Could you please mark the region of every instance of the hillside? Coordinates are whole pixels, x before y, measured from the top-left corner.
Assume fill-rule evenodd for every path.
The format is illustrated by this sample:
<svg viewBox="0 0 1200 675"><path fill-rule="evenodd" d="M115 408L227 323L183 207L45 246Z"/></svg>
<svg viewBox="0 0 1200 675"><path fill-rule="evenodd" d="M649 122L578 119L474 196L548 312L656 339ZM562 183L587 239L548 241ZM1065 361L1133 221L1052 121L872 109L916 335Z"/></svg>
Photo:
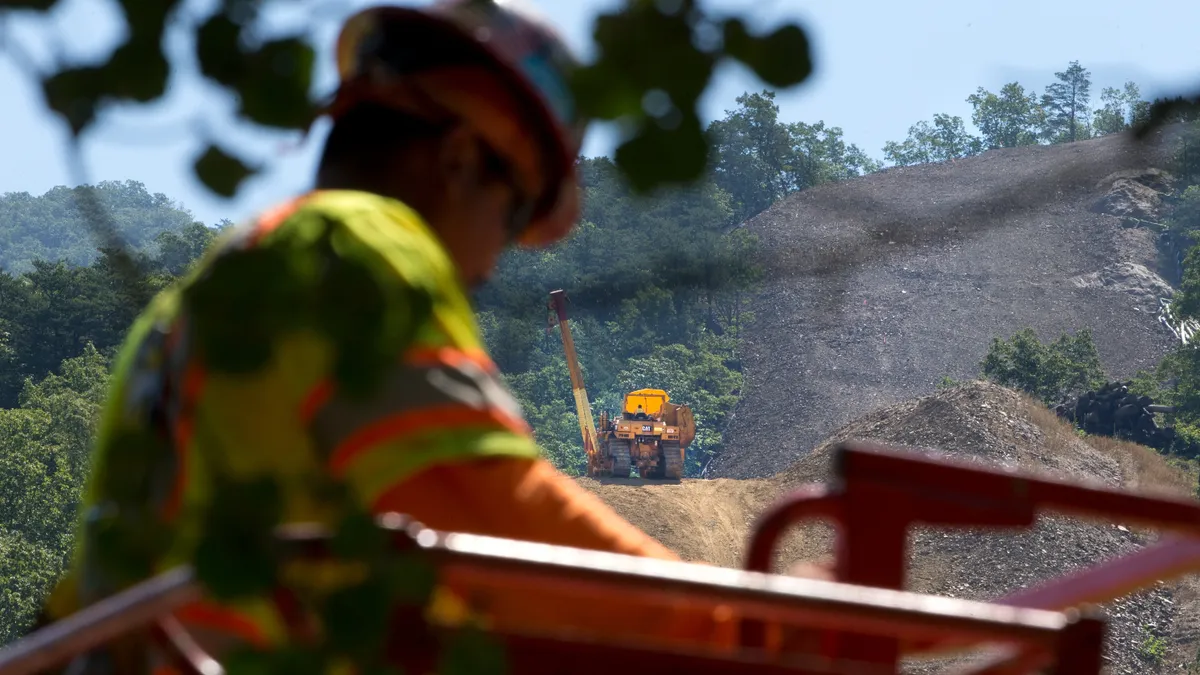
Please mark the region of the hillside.
<svg viewBox="0 0 1200 675"><path fill-rule="evenodd" d="M1170 290L1153 272L1156 262L1155 235L1147 229L1123 227L1120 214L1137 214L1138 200L1163 177L1145 170L1166 165L1165 139L1140 147L1121 134L1081 142L995 150L967 159L888 170L795 193L745 224L762 241L768 284L754 302L755 322L745 330L744 361L746 385L727 431L726 450L709 466L708 477L770 477L799 460L836 428L876 408L930 393L941 377L974 377L991 339L1030 325L1045 339L1085 327L1091 328L1102 359L1113 377L1123 377L1155 363L1173 341L1170 332L1155 321L1156 295ZM1105 200L1111 190L1125 201L1114 205Z"/></svg>
<svg viewBox="0 0 1200 675"><path fill-rule="evenodd" d="M0 271L16 274L30 271L34 260L53 262L64 261L73 266L87 266L99 258L98 241L89 221L88 202L80 199L79 188L58 186L38 196L22 192L0 193ZM111 226L126 245L151 254L158 253L159 236L165 233L182 233L196 222L190 213L161 193L150 193L141 182L128 181L103 181L93 186L94 196L105 209Z"/></svg>
<svg viewBox="0 0 1200 675"><path fill-rule="evenodd" d="M1102 438L1082 440L1041 405L1012 391L985 382L972 382L877 410L838 429L811 454L770 479L686 480L677 485L626 486L579 479L620 513L687 559L739 567L750 523L765 506L792 486L827 479L829 451L840 441L857 438L929 450L1071 480L1167 494L1190 494L1196 479L1167 465L1157 454L1143 447ZM1116 525L1084 523L1067 518L1045 518L1033 531L1018 534L978 533L919 529L911 539L910 587L918 591L979 599L990 598L1141 546L1148 540L1142 535ZM1200 615L1193 603L1200 587L1193 579L1153 589L1107 606L1112 625L1107 652L1113 672L1123 673L1148 670L1139 653L1148 631L1167 636L1167 663L1176 665L1194 660L1200 639ZM818 525L798 530L779 555L779 564L820 559L830 552L830 531Z"/></svg>

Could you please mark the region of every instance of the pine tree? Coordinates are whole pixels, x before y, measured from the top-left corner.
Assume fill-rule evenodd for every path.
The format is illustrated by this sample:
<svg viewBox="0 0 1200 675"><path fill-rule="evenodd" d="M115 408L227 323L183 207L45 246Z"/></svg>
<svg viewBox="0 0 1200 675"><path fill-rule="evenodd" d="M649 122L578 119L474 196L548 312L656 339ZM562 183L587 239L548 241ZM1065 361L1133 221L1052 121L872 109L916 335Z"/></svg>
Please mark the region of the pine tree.
<svg viewBox="0 0 1200 675"><path fill-rule="evenodd" d="M1042 98L1042 108L1047 112L1043 130L1043 137L1050 142L1076 141L1090 136L1090 73L1080 65L1078 61L1072 61L1066 71L1054 73L1058 81L1048 86Z"/></svg>

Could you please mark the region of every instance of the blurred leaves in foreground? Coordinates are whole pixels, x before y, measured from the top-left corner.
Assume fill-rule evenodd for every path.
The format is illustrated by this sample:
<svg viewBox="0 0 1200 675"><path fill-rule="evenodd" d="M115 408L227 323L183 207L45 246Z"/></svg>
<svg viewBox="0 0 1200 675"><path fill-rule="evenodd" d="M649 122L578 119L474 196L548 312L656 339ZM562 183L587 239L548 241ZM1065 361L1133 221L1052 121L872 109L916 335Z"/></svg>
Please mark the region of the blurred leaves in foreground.
<svg viewBox="0 0 1200 675"><path fill-rule="evenodd" d="M596 18L594 37L598 58L577 72L573 84L585 115L621 123L627 133L614 159L638 192L699 179L707 166L708 151L696 106L720 61L730 58L747 66L771 87L784 88L804 82L812 72L808 37L802 28L791 23L761 35L753 34L740 17L720 18L701 8L696 0L626 0L620 8ZM180 68L164 51L166 31L182 29L189 34L196 65L204 78L234 97L238 119L264 128L307 132L321 113L321 97L313 93L318 50L304 30L266 37L263 18L278 6L300 7L313 15L329 14L327 3L248 0L221 0L210 15L194 21L179 0L152 2L117 0L126 28L124 40L102 62L60 64L52 73L38 74L46 105L66 122L76 140L97 121L108 105L147 106L161 100ZM225 197L235 196L244 181L265 169L265 163L241 157L218 138L206 138L207 146L192 162L194 173L213 193ZM64 3L59 0L9 0L2 12L52 12ZM350 8L335 2L338 12Z"/></svg>

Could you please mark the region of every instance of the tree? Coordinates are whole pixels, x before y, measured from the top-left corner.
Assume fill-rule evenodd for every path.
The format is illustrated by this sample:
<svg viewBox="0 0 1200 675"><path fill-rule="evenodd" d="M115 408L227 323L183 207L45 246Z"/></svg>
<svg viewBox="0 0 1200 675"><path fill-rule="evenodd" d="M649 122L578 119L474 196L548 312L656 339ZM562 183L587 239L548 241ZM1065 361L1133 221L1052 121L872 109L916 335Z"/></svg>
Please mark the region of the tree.
<svg viewBox="0 0 1200 675"><path fill-rule="evenodd" d="M1090 136L1090 73L1080 65L1078 61L1072 61L1065 71L1055 73L1057 82L1048 85L1042 99L1042 107L1046 112L1042 135L1047 140L1051 142L1076 141Z"/></svg>
<svg viewBox="0 0 1200 675"><path fill-rule="evenodd" d="M1052 343L1043 344L1031 327L1016 332L1009 340L994 337L981 366L982 375L1002 385L1024 391L1049 404L1057 403L1064 397L1097 387L1103 383L1105 375L1089 329L1082 329L1073 335L1063 334Z"/></svg>
<svg viewBox="0 0 1200 675"><path fill-rule="evenodd" d="M1142 100L1139 88L1133 81L1125 83L1123 91L1109 86L1101 91L1102 107L1094 111L1093 122L1093 130L1098 135L1102 135L1121 132L1142 123L1148 118L1150 102Z"/></svg>
<svg viewBox="0 0 1200 675"><path fill-rule="evenodd" d="M982 149L982 140L969 134L961 117L938 113L934 116L932 125L925 121L920 121L909 128L907 138L903 143L889 142L883 147L884 157L894 165L903 166L944 161L978 154Z"/></svg>
<svg viewBox="0 0 1200 675"><path fill-rule="evenodd" d="M37 197L24 193L8 193L0 196L0 271L20 273L32 270L35 259L51 262L64 261L77 266L89 265L99 257L98 247L108 244L95 239L82 198L84 189L88 189L111 219L117 236L134 254L154 252L156 239L164 234L182 232L194 224L192 215L161 193L150 193L141 182L134 181L104 181L86 188L56 187Z"/></svg>
<svg viewBox="0 0 1200 675"><path fill-rule="evenodd" d="M711 169L714 182L732 197L734 211L733 222L741 222L761 212L786 195L819 184L858 176L879 169L878 164L855 145L845 143L842 128L828 126L822 121L813 124L780 122L774 92L764 91L759 93L746 93L737 98L738 108L727 111L725 118L711 123L706 132L713 151Z"/></svg>
<svg viewBox="0 0 1200 675"><path fill-rule="evenodd" d="M736 99L739 108L726 111L725 117L709 125L708 135L714 151L713 172L716 183L734 198L735 220L742 220L760 212L792 190L797 180L792 174L800 169L797 155L787 126L778 121L779 110L774 92L764 91L760 93L745 93Z"/></svg>
<svg viewBox="0 0 1200 675"><path fill-rule="evenodd" d="M78 506L87 475L89 451L108 383L107 360L89 345L82 356L62 362L59 375L51 375L38 382L26 380L19 408L0 409L0 645L20 637L37 612L46 593L64 569L72 550Z"/></svg>
<svg viewBox="0 0 1200 675"><path fill-rule="evenodd" d="M1026 92L1020 84L1013 82L1003 86L997 95L981 87L966 100L973 108L972 121L982 134L982 143L989 149L1016 147L1038 143L1037 131L1042 123L1044 112L1037 102L1036 96L1031 92Z"/></svg>

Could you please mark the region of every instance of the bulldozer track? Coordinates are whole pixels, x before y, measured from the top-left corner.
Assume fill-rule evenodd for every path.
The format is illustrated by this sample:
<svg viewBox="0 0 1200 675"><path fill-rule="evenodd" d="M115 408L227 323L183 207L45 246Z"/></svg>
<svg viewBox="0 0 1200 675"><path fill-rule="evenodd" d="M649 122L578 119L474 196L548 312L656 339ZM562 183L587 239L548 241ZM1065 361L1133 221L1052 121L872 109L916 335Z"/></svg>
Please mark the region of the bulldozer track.
<svg viewBox="0 0 1200 675"><path fill-rule="evenodd" d="M662 477L668 479L678 479L682 478L683 470L683 462L680 451L680 446L678 442L664 441L662 444L663 460L662 469Z"/></svg>
<svg viewBox="0 0 1200 675"><path fill-rule="evenodd" d="M610 450L612 458L612 477L617 478L628 478L631 470L630 445L628 441L613 439L610 444Z"/></svg>

